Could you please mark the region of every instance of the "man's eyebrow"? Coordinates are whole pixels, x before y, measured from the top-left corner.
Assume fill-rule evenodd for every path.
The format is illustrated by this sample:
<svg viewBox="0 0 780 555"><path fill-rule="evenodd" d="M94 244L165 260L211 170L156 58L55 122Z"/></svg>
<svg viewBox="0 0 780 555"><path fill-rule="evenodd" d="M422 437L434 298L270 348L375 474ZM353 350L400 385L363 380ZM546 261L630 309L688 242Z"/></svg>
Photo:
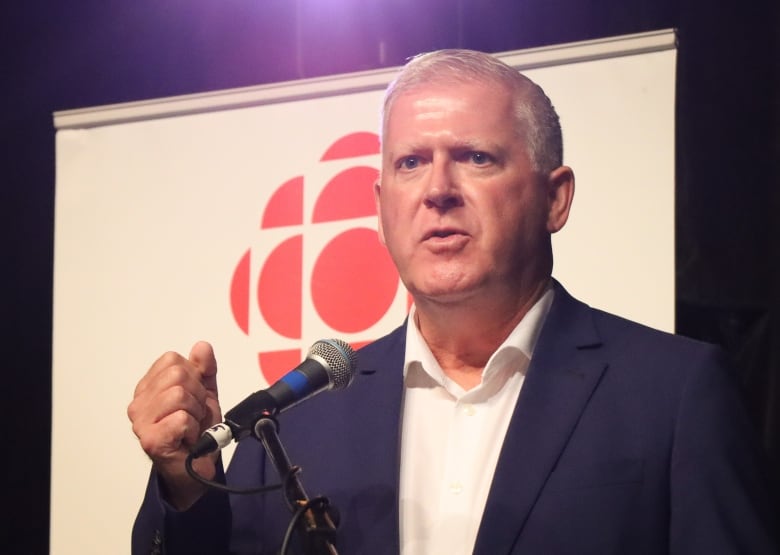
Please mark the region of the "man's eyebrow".
<svg viewBox="0 0 780 555"><path fill-rule="evenodd" d="M454 148L478 150L490 150L494 151L503 150L503 147L494 141L489 139L467 138L462 140L456 141Z"/></svg>
<svg viewBox="0 0 780 555"><path fill-rule="evenodd" d="M408 143L402 143L394 145L393 149L386 150L387 155L392 159L401 156L405 156L424 151L430 150L431 149L416 142L410 142Z"/></svg>

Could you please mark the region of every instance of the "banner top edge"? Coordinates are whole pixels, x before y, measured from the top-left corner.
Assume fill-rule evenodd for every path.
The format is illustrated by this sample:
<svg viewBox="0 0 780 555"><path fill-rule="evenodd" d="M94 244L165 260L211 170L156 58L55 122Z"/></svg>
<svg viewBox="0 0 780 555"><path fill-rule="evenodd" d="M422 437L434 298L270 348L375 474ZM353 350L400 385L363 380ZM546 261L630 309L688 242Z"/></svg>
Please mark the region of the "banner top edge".
<svg viewBox="0 0 780 555"><path fill-rule="evenodd" d="M52 113L55 130L77 129L242 108L326 96L357 93L384 89L400 68L391 67L380 69L244 87L99 106L58 111ZM677 45L676 31L672 29L661 30L497 53L495 55L520 71L542 67L675 49Z"/></svg>

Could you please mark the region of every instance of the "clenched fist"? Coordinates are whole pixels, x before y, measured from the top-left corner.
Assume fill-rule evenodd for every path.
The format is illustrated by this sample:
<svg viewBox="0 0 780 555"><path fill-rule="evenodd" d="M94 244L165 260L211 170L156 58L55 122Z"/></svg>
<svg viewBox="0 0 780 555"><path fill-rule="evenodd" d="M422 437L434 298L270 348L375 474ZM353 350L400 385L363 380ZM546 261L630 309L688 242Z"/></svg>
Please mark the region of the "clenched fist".
<svg viewBox="0 0 780 555"><path fill-rule="evenodd" d="M187 475L184 463L190 448L207 428L221 421L222 417L218 399L216 375L217 365L211 344L199 342L193 346L188 358L173 352L164 353L151 367L135 388L134 397L127 410L134 432L139 439L142 448L152 460L155 468L162 480L166 499L177 509L187 509L205 492L204 487ZM217 453L194 460L194 468L197 473L209 479L214 476Z"/></svg>

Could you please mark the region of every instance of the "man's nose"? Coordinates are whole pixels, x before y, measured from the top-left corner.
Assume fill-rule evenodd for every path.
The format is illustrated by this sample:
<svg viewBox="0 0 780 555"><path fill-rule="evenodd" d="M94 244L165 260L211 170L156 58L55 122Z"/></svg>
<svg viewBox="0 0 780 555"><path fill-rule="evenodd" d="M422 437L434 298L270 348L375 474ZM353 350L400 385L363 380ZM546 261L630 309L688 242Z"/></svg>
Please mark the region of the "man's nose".
<svg viewBox="0 0 780 555"><path fill-rule="evenodd" d="M461 192L453 161L441 160L432 162L431 169L424 196L424 203L426 207L445 211L461 205L462 201Z"/></svg>

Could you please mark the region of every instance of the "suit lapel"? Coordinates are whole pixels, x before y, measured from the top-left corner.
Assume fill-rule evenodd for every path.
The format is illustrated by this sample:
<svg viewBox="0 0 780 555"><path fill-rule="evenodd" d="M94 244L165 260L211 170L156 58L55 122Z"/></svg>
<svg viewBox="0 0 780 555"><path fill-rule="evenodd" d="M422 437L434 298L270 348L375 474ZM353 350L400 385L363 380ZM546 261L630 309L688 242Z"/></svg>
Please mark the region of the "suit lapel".
<svg viewBox="0 0 780 555"><path fill-rule="evenodd" d="M582 412L606 367L606 363L598 357L600 341L593 325L589 307L572 298L556 281L555 298L541 333L501 451L473 553L480 555L494 555L510 552L517 539L540 492L568 441Z"/></svg>
<svg viewBox="0 0 780 555"><path fill-rule="evenodd" d="M355 500L362 509L358 517L360 538L355 546L356 552L380 554L399 553L399 504L400 418L403 388L403 367L405 351L405 325L388 336L358 352L359 374L353 387L351 429L348 437L354 449L353 459L360 462L353 470L361 475L371 486L371 491L359 493L367 498Z"/></svg>

